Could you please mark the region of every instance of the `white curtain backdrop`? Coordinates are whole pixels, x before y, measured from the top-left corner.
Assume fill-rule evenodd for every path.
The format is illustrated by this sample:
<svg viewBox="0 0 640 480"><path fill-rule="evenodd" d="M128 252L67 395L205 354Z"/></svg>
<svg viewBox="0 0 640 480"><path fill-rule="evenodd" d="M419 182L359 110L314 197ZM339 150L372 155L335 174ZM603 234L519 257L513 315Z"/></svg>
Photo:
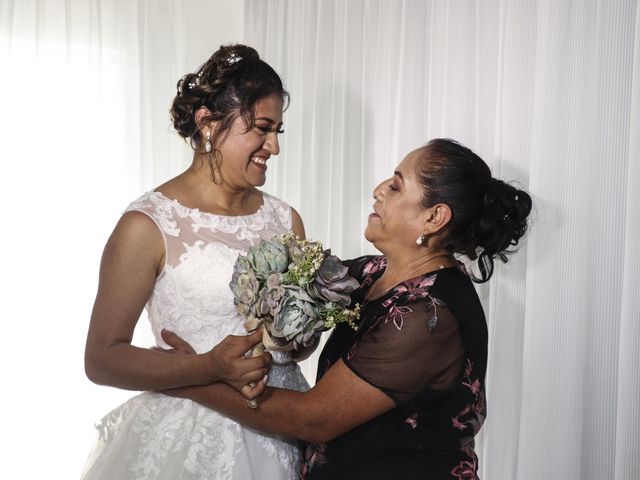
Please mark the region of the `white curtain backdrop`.
<svg viewBox="0 0 640 480"><path fill-rule="evenodd" d="M479 441L482 477L490 480L593 479L637 480L640 476L640 256L637 249L640 226L640 7L637 0L485 0L481 1L409 0L247 0L245 6L245 36L282 75L291 94L291 106L286 115L281 157L270 175L266 188L300 208L309 236L325 242L344 258L374 251L362 237L374 185L389 174L406 153L434 137L453 137L476 151L489 163L496 177L514 180L532 193L535 203L531 232L520 251L480 292L486 308L490 332L490 363L487 381L489 415Z"/></svg>
<svg viewBox="0 0 640 480"><path fill-rule="evenodd" d="M517 181L532 192L536 205L531 233L521 250L481 291L490 327L489 416L479 439L483 479L640 479L640 256L636 247L640 233L640 13L638 0L422 0L235 0L0 0L0 200L5 213L0 232L0 301L3 344L0 350L3 419L0 448L4 453L2 471L7 478L75 478L79 473L94 437L93 422L132 393L92 385L83 375L82 355L102 247L125 205L140 193L173 176L186 166L191 153L169 126L168 110L179 76L197 67L219 44L247 40L281 73L292 96L280 158L271 166L267 189L301 210L309 236L320 240L345 258L375 251L362 238L374 184L386 177L406 153L433 137L446 136L462 141L488 160L496 176ZM150 344L148 329L143 321L135 343ZM305 367L312 376L313 359Z"/></svg>
<svg viewBox="0 0 640 480"><path fill-rule="evenodd" d="M187 166L192 155L170 126L169 108L179 76L198 67L220 44L237 41L242 37L244 2L199 0L0 0L0 199L4 214L1 226L0 315L2 319L1 378L2 431L0 442L2 479L77 479L95 437L94 422L134 393L90 384L83 372L83 353L90 312L96 291L100 254L108 237L125 206L143 192L177 174ZM150 346L152 337L144 318L135 339L137 345Z"/></svg>

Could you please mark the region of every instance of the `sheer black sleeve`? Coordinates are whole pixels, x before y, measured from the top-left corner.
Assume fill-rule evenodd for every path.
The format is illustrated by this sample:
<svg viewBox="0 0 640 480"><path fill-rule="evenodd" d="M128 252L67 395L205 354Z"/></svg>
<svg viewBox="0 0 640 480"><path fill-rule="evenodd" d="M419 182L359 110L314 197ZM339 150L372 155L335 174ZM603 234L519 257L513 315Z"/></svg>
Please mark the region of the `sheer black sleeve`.
<svg viewBox="0 0 640 480"><path fill-rule="evenodd" d="M426 389L447 389L458 379L463 369L464 351L457 320L446 306L438 304L437 300L428 297L404 304L388 304L379 309L379 316L371 328L365 331L353 347L343 356L343 360L352 371L369 383L383 391L399 405Z"/></svg>

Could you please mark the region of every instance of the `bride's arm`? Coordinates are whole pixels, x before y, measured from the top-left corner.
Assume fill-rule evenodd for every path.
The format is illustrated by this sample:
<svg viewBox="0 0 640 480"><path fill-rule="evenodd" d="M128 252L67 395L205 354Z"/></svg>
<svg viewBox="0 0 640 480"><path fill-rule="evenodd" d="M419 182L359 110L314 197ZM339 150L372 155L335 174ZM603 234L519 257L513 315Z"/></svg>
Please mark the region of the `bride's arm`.
<svg viewBox="0 0 640 480"><path fill-rule="evenodd" d="M93 309L85 350L85 370L88 377L95 383L133 390L156 390L193 385L202 385L221 380L229 381L237 388L262 378L268 369L269 355L247 359L242 355L261 339L260 332L244 337L229 337L207 353L198 355L170 354L131 345L135 325L152 291L156 278L164 263L164 241L155 223L144 214L137 212L130 212L122 216L106 245L101 262L98 292Z"/></svg>

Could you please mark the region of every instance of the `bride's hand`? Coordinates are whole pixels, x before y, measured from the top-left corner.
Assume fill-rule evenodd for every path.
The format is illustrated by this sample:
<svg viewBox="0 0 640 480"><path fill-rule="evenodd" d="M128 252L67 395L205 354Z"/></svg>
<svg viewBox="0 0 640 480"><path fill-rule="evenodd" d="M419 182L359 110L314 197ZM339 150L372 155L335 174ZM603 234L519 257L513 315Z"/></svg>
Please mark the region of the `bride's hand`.
<svg viewBox="0 0 640 480"><path fill-rule="evenodd" d="M246 358L244 354L261 341L263 331L259 330L250 335L244 336L237 336L229 335L211 350L205 354L208 359L217 381L221 380L231 385L248 399L254 399L263 392L271 362L271 355L266 352L257 357ZM173 332L166 330L161 330L162 339L173 349L169 350L158 348L154 349L184 354L197 354L190 344Z"/></svg>
<svg viewBox="0 0 640 480"><path fill-rule="evenodd" d="M152 350L164 352L168 353L191 354L196 354L196 352L191 345L179 336L173 332L165 329L161 329L161 335L162 339L169 345L173 348L167 349L157 346L150 347Z"/></svg>

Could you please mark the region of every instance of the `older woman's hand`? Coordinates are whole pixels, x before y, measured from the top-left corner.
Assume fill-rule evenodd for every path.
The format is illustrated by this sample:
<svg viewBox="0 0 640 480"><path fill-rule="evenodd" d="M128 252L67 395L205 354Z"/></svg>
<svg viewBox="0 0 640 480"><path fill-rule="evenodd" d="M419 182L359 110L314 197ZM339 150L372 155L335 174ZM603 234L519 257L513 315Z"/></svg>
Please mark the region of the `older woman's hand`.
<svg viewBox="0 0 640 480"><path fill-rule="evenodd" d="M205 354L209 357L215 376L232 386L250 401L256 398L264 391L267 375L271 362L271 355L266 352L257 357L246 358L245 353L262 340L262 331L260 330L246 336L237 336L229 335L211 350ZM174 332L163 329L160 336L172 349L164 349L160 347L153 347L154 350L170 353L191 354L197 354L192 346ZM188 397L189 387L181 389L174 389L162 391L168 395L180 397Z"/></svg>

